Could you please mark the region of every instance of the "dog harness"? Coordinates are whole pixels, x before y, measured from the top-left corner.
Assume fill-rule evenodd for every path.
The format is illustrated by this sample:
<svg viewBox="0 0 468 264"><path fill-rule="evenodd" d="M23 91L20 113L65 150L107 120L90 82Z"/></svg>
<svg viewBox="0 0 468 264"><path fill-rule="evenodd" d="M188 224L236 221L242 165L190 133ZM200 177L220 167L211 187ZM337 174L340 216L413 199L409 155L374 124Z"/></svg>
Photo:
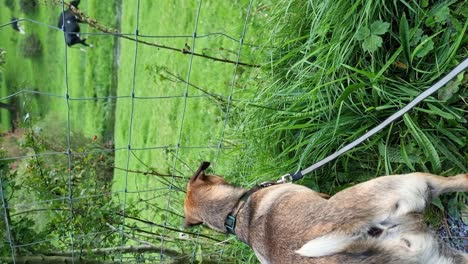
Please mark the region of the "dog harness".
<svg viewBox="0 0 468 264"><path fill-rule="evenodd" d="M228 234L230 234L237 235L235 234L235 230L237 219L237 215L246 203L250 196L257 191L264 188L275 185L280 184L282 183L280 182L275 182L267 181L269 182L264 182L255 186L243 194L240 198L237 204L234 208L232 212L228 214L225 220L224 224L226 228Z"/></svg>

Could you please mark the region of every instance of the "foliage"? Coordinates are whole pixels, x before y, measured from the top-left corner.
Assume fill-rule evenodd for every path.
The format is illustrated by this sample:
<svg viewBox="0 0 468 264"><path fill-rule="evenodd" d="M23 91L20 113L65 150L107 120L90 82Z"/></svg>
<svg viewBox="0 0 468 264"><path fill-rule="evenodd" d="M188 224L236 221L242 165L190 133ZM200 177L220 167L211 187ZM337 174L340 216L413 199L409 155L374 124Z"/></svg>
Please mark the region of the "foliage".
<svg viewBox="0 0 468 264"><path fill-rule="evenodd" d="M468 23L463 12L464 1L438 2L420 6L415 2L394 1L392 5L384 1L277 1L271 20L277 30L267 45L275 47L270 64L264 65L265 73L264 80L252 101L237 109L237 114L231 116L240 131L232 136L242 143L243 156L238 164L244 164L244 170L262 180L306 167L324 158L354 140L401 108L439 79L466 56L466 30ZM466 157L467 121L466 117L468 93L466 75L460 74L456 79L408 113L403 120L397 121L345 155L321 168L305 179L303 183L321 191L333 193L353 184L381 175L414 171L424 171L446 175L451 175L467 170ZM460 194L456 199L461 202L466 195Z"/></svg>
<svg viewBox="0 0 468 264"><path fill-rule="evenodd" d="M389 23L380 21L374 21L370 26L370 28L365 26L359 28L356 34L356 40L362 41L362 47L364 51L374 52L375 51L382 46L383 41L381 36L387 32L390 25Z"/></svg>
<svg viewBox="0 0 468 264"><path fill-rule="evenodd" d="M16 4L15 0L4 0L4 5L11 10L14 10L16 5Z"/></svg>
<svg viewBox="0 0 468 264"><path fill-rule="evenodd" d="M34 244L26 249L28 253L38 253L51 252L70 249L70 232L87 235L74 238L74 244L75 248L90 249L99 246L119 245L121 240L119 236L112 235L108 232L98 233L104 229L108 229L105 223L119 223L121 217L115 213L121 210L119 204L113 198L110 190L112 180L113 158L113 152L107 147L103 145L94 137L89 139L76 132L71 134L70 143L75 144L70 150L70 155L40 155L40 153L54 151L60 153L68 153L68 138L57 136L63 129L56 129L58 134L44 135L39 129L31 130L25 134L21 147L37 155L24 161L24 163L16 169L9 168L9 172L16 176L1 179L11 179L15 182L7 181L10 207L9 212L11 216L12 226L11 231L14 236L16 245ZM47 241L42 243L32 243L38 241Z"/></svg>
<svg viewBox="0 0 468 264"><path fill-rule="evenodd" d="M32 14L36 12L38 8L38 1L36 0L20 0L19 3L21 11L25 13L26 14Z"/></svg>
<svg viewBox="0 0 468 264"><path fill-rule="evenodd" d="M30 34L22 41L21 46L22 55L27 58L33 58L38 57L42 55L43 47L38 35L34 34Z"/></svg>

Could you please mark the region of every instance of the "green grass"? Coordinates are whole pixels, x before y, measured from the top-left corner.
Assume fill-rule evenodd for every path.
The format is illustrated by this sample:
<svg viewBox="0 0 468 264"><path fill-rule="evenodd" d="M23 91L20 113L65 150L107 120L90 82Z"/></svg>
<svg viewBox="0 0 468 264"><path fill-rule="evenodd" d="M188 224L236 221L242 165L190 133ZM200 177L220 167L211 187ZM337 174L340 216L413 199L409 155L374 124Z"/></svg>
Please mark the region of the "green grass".
<svg viewBox="0 0 468 264"><path fill-rule="evenodd" d="M202 88L205 92L189 86L187 100L183 96L187 88L183 82L175 81L172 74L182 79L187 79L190 56L177 52L139 45L136 68L135 95L139 97L171 97L152 99L136 99L135 103L131 142L132 148L144 148L163 147L150 150L134 150L135 156L130 156L130 169L147 171L153 168L164 173L170 170L187 178L201 160L217 161L222 164L237 160L232 157L231 142L223 141L222 136L227 108L226 102L208 95L212 93L227 97L231 92L234 65L193 57L190 83ZM26 32L36 32L43 45L43 54L37 58L27 59L21 55L20 44L23 37L7 27L0 30L1 46L8 51L7 62L4 72L7 95L26 88L61 96L57 97L44 95L36 96L28 94L20 96L23 117L28 111L32 117L33 126L42 126L44 134L63 126L67 113L67 106L64 98L66 89L65 77L63 36L59 31L25 21ZM135 43L122 39L121 53L118 76L113 75L115 38L108 36L92 36L87 41L97 46L84 53L74 48L67 49L68 74L68 87L71 98L105 97L110 95L127 96L131 95ZM196 2L161 3L156 6L152 1L141 1L140 35L188 35L183 38L141 38L147 41L153 41L182 49L187 42L197 52L217 57L235 60L239 46L239 42L220 35L198 38L194 47L191 37L198 7ZM89 137L93 135L104 136L114 128L113 110L116 104L115 121L115 144L118 148L127 146L131 107L129 98L92 101L70 100L70 117L72 131L82 131ZM133 191L165 187L167 183L160 183L157 177L131 172L128 179L128 208L141 212L141 217L161 224L165 219L172 226L181 227L182 218L170 216L166 218L167 195L163 192L131 194ZM199 35L210 33L222 33L238 38L242 35L243 25L249 2L244 0L233 3L203 2L197 31ZM84 2L79 7L102 24L112 28L116 27L115 4ZM254 4L244 43L259 43L265 13L260 2ZM233 96L238 100L245 97L245 90L254 90L249 86L259 70L239 67L233 89ZM124 2L122 8L122 32L131 33L135 31L136 3ZM60 6L41 4L38 12L30 18L55 26ZM255 62L259 49L244 45L240 61ZM168 209L181 214L183 194L175 191ZM125 173L116 169L114 190L122 191ZM125 150L116 152L116 167L126 167L127 154ZM171 242L170 246L182 250L189 255L195 250L191 243L175 244ZM200 239L205 254L224 248ZM13 14L18 14L18 10L11 11L3 6L0 10L2 18L8 18ZM179 131L180 139L177 168L169 169L175 162L175 146L179 141ZM177 180L174 184L184 189L185 180ZM88 26L83 26L82 31L96 31ZM156 203L141 203L147 198ZM224 147L218 152L217 147L221 142ZM56 136L66 132L53 131ZM214 165L219 173L224 169ZM199 231L213 235L209 230ZM178 237L177 232L168 235Z"/></svg>
<svg viewBox="0 0 468 264"><path fill-rule="evenodd" d="M65 81L65 47L62 32L40 24L24 21L23 24L27 33L37 33L43 46L42 56L33 59L23 58L20 46L25 36L17 33L9 27L5 27L0 30L1 45L7 52L7 62L4 68L5 87L1 90L10 93L22 90L33 90L57 95L60 97L51 97L44 95L37 96L26 94L20 96L20 100L26 103L21 106L22 114L29 112L35 122L44 118L49 111L59 113L62 120L67 120L67 107L65 97L67 85ZM89 42L95 44L96 48L88 49L86 53L81 52L78 47L68 48L67 53L68 77L68 86L70 98L70 114L72 131L80 131L89 136L96 135L100 136L113 129L112 125L106 122L106 118L113 109L95 101L76 101L72 98L89 98L106 96L115 92L115 86L112 82L112 69L114 38L89 36ZM13 11L3 6L3 1L0 15L3 19L2 23L8 22L10 17L21 15L50 25L55 27L61 10L61 6L43 3L39 5L38 12L32 15L23 15L17 10ZM116 12L115 4L105 4L89 3L89 8L85 1L81 7L85 10L90 8L90 15L103 14L111 14L100 19L112 26L114 22L113 16ZM82 32L93 31L88 26L82 26ZM98 64L100 67L91 67Z"/></svg>
<svg viewBox="0 0 468 264"><path fill-rule="evenodd" d="M279 1L254 1L244 43L264 44L260 47L242 46L240 61L265 64L261 69L239 67L233 89L233 101L230 108L215 95L230 96L234 65L196 57L192 61L189 86L177 79L187 80L191 56L182 53L140 44L135 59L135 42L121 39L118 73L113 74L115 37L89 35L89 42L97 46L83 53L76 49L67 49L70 98L118 96L123 98L91 101L71 101L70 119L73 130L81 130L88 136L115 137L115 167L131 169L128 174L120 169L115 170L113 187L123 207L124 187L127 191L125 205L129 214L182 230L185 181L203 160L213 161L211 172L226 175L228 181L247 186L307 167L355 139L403 106L452 68L466 53L466 5L461 1L450 2L448 14L444 5L420 6L402 1L391 3L341 0L322 3L283 0ZM465 76L461 75L456 80L391 126L347 154L305 178L302 183L315 189L330 193L379 175L417 170L450 175L467 169L466 131L467 93ZM44 54L37 59L23 59L18 48L22 37L6 27L0 30L0 46L8 51L1 96L27 88L58 94L61 98L28 95L21 98L36 122L52 112L66 118L63 37L59 31L26 22L26 30L38 32L44 46ZM140 0L139 39L182 49L186 43L196 52L234 60L240 43L219 35L196 39L194 47L192 40L198 6L198 1L162 1ZM217 259L223 251L223 263L257 263L250 249L236 240L230 240L226 246L195 235L189 235L188 240L179 240L179 233L126 219L126 224L156 233L142 237L158 246L160 242L159 235L167 236L166 246L196 257ZM202 1L197 35L220 32L237 38L241 35L249 0L234 1ZM106 27L116 28L116 3L85 1L79 7ZM136 29L137 1L122 1L122 33L133 34ZM33 18L54 25L61 8L57 6L43 6ZM202 227L191 231L225 240L225 236ZM169 188L170 179L157 176L155 172L182 176L173 180L174 188ZM10 10L1 6L0 18L10 18ZM181 38L164 37L150 38L143 35L164 36L187 35ZM97 32L85 25L83 31ZM46 122L54 122L55 114ZM127 144L132 148L128 157ZM462 193L457 199L467 199ZM131 99L133 89L137 98Z"/></svg>
<svg viewBox="0 0 468 264"><path fill-rule="evenodd" d="M203 159L220 163L214 168L221 173L225 164L236 158L230 157L230 149L216 149L219 143L228 148L233 147L222 139L227 106L201 91L180 81L175 81L174 75L183 80L187 80L191 56L176 52L139 44L136 69L134 67L135 43L122 39L118 92L118 96L130 96L132 91L133 74L136 70L135 83L135 97L161 97L152 99L135 99L130 142L133 149L150 148L149 150L133 150L129 159L129 170L148 171L153 169L166 174L172 172L187 178ZM144 40L182 49L186 43L193 47L191 35L194 30L198 1L160 2L156 7L152 1L141 1L139 32L143 35L188 35L184 38L141 38ZM129 193L127 202L139 204L142 218L161 224L166 220L170 225L180 229L183 224L183 219L169 214L167 219L165 209L167 205L170 210L183 215L182 204L184 193L176 191L171 192L171 201L168 206L168 189L132 194L136 190L149 190L164 187L168 183L161 183L155 176L132 173L127 174L120 170L115 170L113 189L120 192L126 186ZM204 34L221 32L237 38L241 37L245 16L247 11L248 1L240 1L232 3L211 1L202 4L197 32L199 36ZM190 84L201 88L208 93L220 95L227 98L230 94L234 65L210 60L194 56L190 73ZM213 36L196 39L195 52L235 60L239 46L237 42L222 36ZM115 133L116 146L125 147L128 143L131 109L131 98L124 98L117 101ZM168 244L188 254L195 250L200 254L209 254L223 248L200 238L201 248L193 247L192 243ZM258 70L239 67L233 94L236 99L241 99L241 91L246 89L247 81L258 74ZM136 4L123 2L122 32L131 33L135 31ZM262 20L258 12L249 20L245 43L258 43ZM256 51L244 45L240 59L244 62L255 62ZM116 151L115 165L124 169L127 162L127 150ZM173 183L184 190L186 179L178 179ZM172 232L166 233L170 238L179 234ZM200 232L214 235L212 231L202 230ZM176 145L180 140L181 149L177 150ZM184 99L186 88L189 97ZM157 232L164 232L157 228L152 228ZM257 3L254 10L261 6ZM150 201L145 204L142 200Z"/></svg>
<svg viewBox="0 0 468 264"><path fill-rule="evenodd" d="M271 63L265 66L266 74L272 80L260 88L252 103L265 106L261 108L246 107L239 112L239 127L245 127L239 137L246 141L243 162L252 173L268 179L272 173L293 172L298 168L304 168L322 159L363 134L405 105L450 70L466 56L466 31L467 23L461 12L466 9L466 4L462 1L426 6L398 1L391 5L381 2L349 1L337 1L319 5L311 2L278 1L271 21L277 21L276 32L268 44L278 47L273 53ZM333 193L350 184L381 175L418 170L450 175L467 169L465 143L462 139L467 137L466 122L466 81L462 74L456 80L410 112L406 116L356 148L308 177L307 184L323 191ZM368 51L369 45L359 32L372 31L376 24L384 27L375 35L384 42L374 51ZM406 13L408 27L401 27L402 14ZM444 27L448 23L454 23L454 28Z"/></svg>

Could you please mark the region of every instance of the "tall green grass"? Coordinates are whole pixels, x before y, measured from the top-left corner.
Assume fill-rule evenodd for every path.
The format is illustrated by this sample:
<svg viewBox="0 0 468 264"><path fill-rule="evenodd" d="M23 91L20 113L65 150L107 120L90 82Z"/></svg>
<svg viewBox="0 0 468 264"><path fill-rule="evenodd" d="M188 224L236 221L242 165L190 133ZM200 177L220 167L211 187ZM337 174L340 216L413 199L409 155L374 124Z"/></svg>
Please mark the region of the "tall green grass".
<svg viewBox="0 0 468 264"><path fill-rule="evenodd" d="M237 106L231 120L237 125L229 133L234 142L240 142L240 155L232 170L243 185L269 180L276 180L280 175L303 169L324 158L356 139L405 105L440 78L467 55L466 14L467 4L462 1L409 1L297 1L283 0L270 7L271 37L264 47L273 47L269 61L263 67L263 75L251 100ZM468 170L468 154L466 150L468 97L466 76L461 74L457 78L381 132L334 161L306 176L302 183L322 192L333 193L352 185L381 175L420 171L449 175ZM447 208L456 217L460 210L466 210L466 194L459 194L450 198ZM231 257L242 250L240 244L235 244L226 251ZM443 210L442 203L436 203Z"/></svg>
<svg viewBox="0 0 468 264"><path fill-rule="evenodd" d="M454 67L467 54L466 21L466 5L464 1L423 2L407 1L284 1L278 1L272 12L271 21L276 23L268 45L276 47L271 54L271 61L264 66L265 77L252 101L239 108L236 117L239 131L232 136L243 142L244 155L240 158L245 167L253 176L262 179L272 179L281 174L304 168L324 158L366 132L405 105ZM322 191L333 193L347 186L379 175L415 171L424 171L443 174L452 174L467 170L466 129L467 98L466 79L462 73L452 82L409 112L403 119L396 122L351 151L308 176L304 183Z"/></svg>

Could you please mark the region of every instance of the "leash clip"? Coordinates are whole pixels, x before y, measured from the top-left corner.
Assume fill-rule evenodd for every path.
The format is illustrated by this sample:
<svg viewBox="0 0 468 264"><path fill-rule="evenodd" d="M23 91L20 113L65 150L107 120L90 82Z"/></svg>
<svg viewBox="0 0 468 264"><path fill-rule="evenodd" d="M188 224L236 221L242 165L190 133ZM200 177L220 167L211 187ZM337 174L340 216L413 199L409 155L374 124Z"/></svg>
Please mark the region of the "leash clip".
<svg viewBox="0 0 468 264"><path fill-rule="evenodd" d="M277 181L277 183L289 183L293 181L292 175L290 174L286 174L282 176L281 176L280 180Z"/></svg>
<svg viewBox="0 0 468 264"><path fill-rule="evenodd" d="M271 181L267 181L263 182L257 185L259 186L257 187L264 188L277 184L277 182Z"/></svg>

